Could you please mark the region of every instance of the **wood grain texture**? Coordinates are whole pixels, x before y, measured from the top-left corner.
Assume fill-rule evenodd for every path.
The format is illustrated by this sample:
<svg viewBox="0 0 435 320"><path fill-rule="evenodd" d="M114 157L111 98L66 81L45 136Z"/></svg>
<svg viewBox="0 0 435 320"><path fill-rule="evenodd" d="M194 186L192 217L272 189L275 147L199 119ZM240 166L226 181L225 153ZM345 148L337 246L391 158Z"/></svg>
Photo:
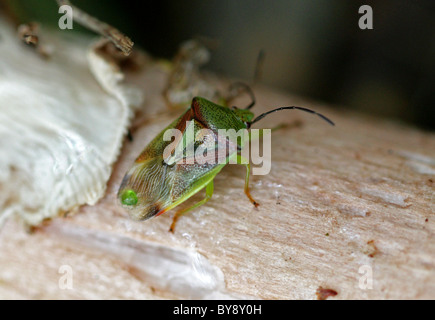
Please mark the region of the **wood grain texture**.
<svg viewBox="0 0 435 320"><path fill-rule="evenodd" d="M272 115L254 127L271 128L277 124L301 121L301 125L274 132L272 138L271 173L264 176L253 176L251 180L251 195L262 205L256 210L243 193L245 168L230 164L216 177L214 197L205 205L180 219L174 234L168 232L174 211L144 222L133 222L116 202L117 189L124 174L139 153L153 137L183 110L168 110L161 95L166 77L165 73L152 68L130 80L141 84L148 94L143 114L139 116L133 142L126 141L121 155L112 175L105 198L96 205L83 207L75 214L55 219L29 234L17 221L11 220L0 231L0 298L118 298L122 299L199 298L315 299L318 288L335 290L338 294L328 299L435 299L435 136L412 128L343 111L339 112L325 106L262 87L255 88L257 103L253 110L258 114L277 106L296 105L311 108L323 113L335 121L335 128L308 114L292 111ZM73 272L73 289L59 288L59 267L69 265ZM202 199L206 194L202 191L179 207L184 207ZM364 277L372 271L373 287L364 289ZM241 97L236 103L244 106L248 101Z"/></svg>

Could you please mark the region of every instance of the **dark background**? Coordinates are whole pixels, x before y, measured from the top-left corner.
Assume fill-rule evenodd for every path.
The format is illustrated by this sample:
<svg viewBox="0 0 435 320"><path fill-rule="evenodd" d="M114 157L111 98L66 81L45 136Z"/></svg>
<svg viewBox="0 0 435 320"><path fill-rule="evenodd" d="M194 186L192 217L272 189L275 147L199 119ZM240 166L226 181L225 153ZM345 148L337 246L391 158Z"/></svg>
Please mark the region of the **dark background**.
<svg viewBox="0 0 435 320"><path fill-rule="evenodd" d="M402 121L430 131L435 131L435 0L399 0L365 1L339 0L297 0L243 1L239 0L131 1L110 0L102 1L76 0L72 3L126 33L136 44L155 56L172 58L181 42L199 35L218 40L219 45L212 53L212 59L206 68L226 75L252 81L257 55L262 48L266 54L261 82L309 98L334 104L342 108L349 108L373 115ZM55 0L0 0L21 22L37 21L56 28L59 17ZM365 3L372 6L374 18L374 30L361 30L358 26L359 17L358 8ZM74 32L84 30L74 23Z"/></svg>

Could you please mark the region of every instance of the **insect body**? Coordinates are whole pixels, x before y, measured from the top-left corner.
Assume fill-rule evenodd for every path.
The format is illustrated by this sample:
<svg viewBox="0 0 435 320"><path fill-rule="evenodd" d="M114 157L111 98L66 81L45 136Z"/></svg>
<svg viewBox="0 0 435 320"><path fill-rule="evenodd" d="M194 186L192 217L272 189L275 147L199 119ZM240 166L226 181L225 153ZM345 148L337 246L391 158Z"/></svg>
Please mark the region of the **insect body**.
<svg viewBox="0 0 435 320"><path fill-rule="evenodd" d="M170 231L174 231L175 223L180 216L210 200L213 193L213 180L225 165L232 159L236 159L240 163L245 160L246 171L245 186L244 192L255 207L259 205L251 196L249 190L249 180L250 168L249 161L241 158L240 151L243 147L243 141L235 143L229 140L223 145L227 147L222 158L207 162L201 163L195 159L187 159L191 157L185 153L189 143L186 139L187 132L192 129L194 133L194 151L211 142L218 148L222 147L218 130L223 129L246 130L250 128L252 124L260 120L270 113L287 109L297 109L316 114L333 125L332 121L320 114L305 108L291 106L278 108L262 114L256 118L249 109L253 106L254 102L244 109L226 107L218 105L203 98L195 97L192 101L191 107L152 140L135 161L132 167L125 176L119 189L118 196L121 203L127 210L132 218L139 220L145 220L163 213L177 206L204 188L206 188L206 197L201 201L176 213ZM172 141L164 140L165 132L170 129L178 129L183 135ZM170 144L175 145L170 154L164 154ZM182 152L177 154L176 150L181 148Z"/></svg>

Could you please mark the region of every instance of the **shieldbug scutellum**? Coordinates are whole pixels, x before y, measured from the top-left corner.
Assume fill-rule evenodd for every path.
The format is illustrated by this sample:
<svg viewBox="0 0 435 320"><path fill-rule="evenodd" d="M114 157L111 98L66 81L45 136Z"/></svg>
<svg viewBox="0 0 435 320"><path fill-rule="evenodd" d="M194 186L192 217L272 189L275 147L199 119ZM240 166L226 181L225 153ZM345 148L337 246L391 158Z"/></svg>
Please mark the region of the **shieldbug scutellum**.
<svg viewBox="0 0 435 320"><path fill-rule="evenodd" d="M244 192L254 206L260 205L250 195L249 187L250 165L246 159L241 159L240 151L243 147L243 142L237 141L237 147L226 149L223 161L200 163L194 158L188 161L186 153L187 144L186 137L188 126L193 126L194 132L194 151L211 141L216 143L220 139L218 133L220 129L248 130L255 123L271 113L283 110L297 109L317 115L330 124L335 125L332 121L321 114L307 108L292 106L276 108L254 118L254 114L249 109L255 104L255 100L243 110L236 107L231 108L219 105L200 97L194 97L190 106L179 118L174 121L152 140L135 161L132 167L125 176L118 192L118 197L121 203L127 210L132 218L139 220L145 220L163 213L177 206L204 188L206 188L206 197L201 201L189 207L175 213L170 231L174 231L175 223L180 216L210 200L213 193L213 180L225 165L232 159L237 159L237 163L243 163L246 167L246 172ZM177 128L182 134L178 140L165 141L164 136L166 131ZM169 144L174 145L170 154L163 155ZM175 158L175 149L181 146L181 157ZM209 129L198 138L200 129ZM222 144L215 143L213 148L222 148ZM224 148L229 144L224 143Z"/></svg>

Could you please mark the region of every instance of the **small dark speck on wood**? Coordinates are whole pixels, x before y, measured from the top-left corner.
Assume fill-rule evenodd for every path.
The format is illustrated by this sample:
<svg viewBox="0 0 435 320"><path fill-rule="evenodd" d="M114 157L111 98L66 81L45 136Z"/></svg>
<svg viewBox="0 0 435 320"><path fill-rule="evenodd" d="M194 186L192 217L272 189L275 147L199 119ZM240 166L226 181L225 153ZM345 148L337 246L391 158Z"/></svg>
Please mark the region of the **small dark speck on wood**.
<svg viewBox="0 0 435 320"><path fill-rule="evenodd" d="M324 288L320 286L317 290L316 293L318 301L319 300L325 300L329 297L332 297L337 295L338 294L336 290Z"/></svg>

